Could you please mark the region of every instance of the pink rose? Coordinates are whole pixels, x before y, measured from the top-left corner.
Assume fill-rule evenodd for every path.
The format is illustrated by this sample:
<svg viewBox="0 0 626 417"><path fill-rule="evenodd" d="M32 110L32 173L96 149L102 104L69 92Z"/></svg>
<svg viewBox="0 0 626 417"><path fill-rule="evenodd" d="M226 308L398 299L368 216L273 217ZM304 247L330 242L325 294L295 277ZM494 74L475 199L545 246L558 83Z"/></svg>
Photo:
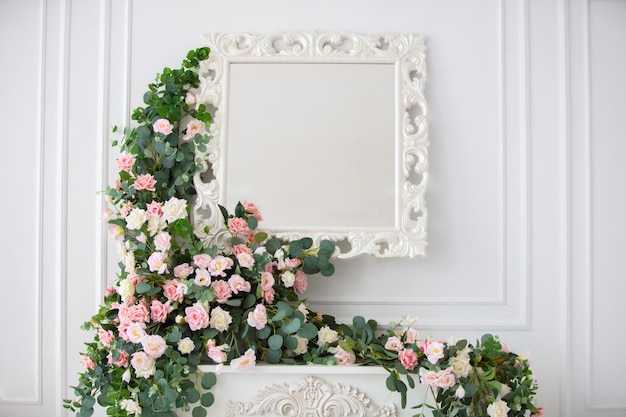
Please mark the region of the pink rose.
<svg viewBox="0 0 626 417"><path fill-rule="evenodd" d="M146 336L145 328L145 324L140 322L132 322L126 327L125 332L126 336L130 342L135 343L140 343L144 336Z"/></svg>
<svg viewBox="0 0 626 417"><path fill-rule="evenodd" d="M531 417L543 417L544 413L544 407L540 407L538 408L539 412L537 413L531 414Z"/></svg>
<svg viewBox="0 0 626 417"><path fill-rule="evenodd" d="M433 371L425 370L427 369L421 368L419 373L420 377L420 381L422 384L430 386L436 388L437 386L437 379L438 375L437 372Z"/></svg>
<svg viewBox="0 0 626 417"><path fill-rule="evenodd" d="M135 162L135 158L132 154L124 153L117 160L117 164L118 170L130 172Z"/></svg>
<svg viewBox="0 0 626 417"><path fill-rule="evenodd" d="M221 304L229 300L232 296L232 291L229 284L223 280L217 280L212 282L210 286L215 297L217 302Z"/></svg>
<svg viewBox="0 0 626 417"><path fill-rule="evenodd" d="M399 352L398 356L402 366L408 370L414 370L418 363L418 358L416 353L411 349L406 349Z"/></svg>
<svg viewBox="0 0 626 417"><path fill-rule="evenodd" d="M238 294L240 292L250 292L251 288L251 284L239 275L235 274L234 273L228 281L229 286L234 294Z"/></svg>
<svg viewBox="0 0 626 417"><path fill-rule="evenodd" d="M424 353L426 354L428 361L433 364L437 364L438 360L444 357L444 346L442 342L436 341L432 341L428 338L424 346Z"/></svg>
<svg viewBox="0 0 626 417"><path fill-rule="evenodd" d="M171 302L181 302L183 299L183 297L187 290L187 287L178 280L165 280L163 287L163 292L165 297Z"/></svg>
<svg viewBox="0 0 626 417"><path fill-rule="evenodd" d="M264 290L262 292L262 296L266 303L271 304L273 303L275 295L275 291L273 287L268 288L270 289Z"/></svg>
<svg viewBox="0 0 626 417"><path fill-rule="evenodd" d="M191 330L194 331L200 330L208 327L209 323L209 315L207 310L201 303L197 302L190 306L185 308L185 322L187 322Z"/></svg>
<svg viewBox="0 0 626 417"><path fill-rule="evenodd" d="M167 349L167 345L165 339L158 335L147 335L142 339L141 343L143 348L147 355L155 359L159 358L164 354Z"/></svg>
<svg viewBox="0 0 626 417"><path fill-rule="evenodd" d="M398 351L398 352L404 349L404 345L398 337L393 336L393 337L388 338L388 339L384 347L385 349L394 351Z"/></svg>
<svg viewBox="0 0 626 417"><path fill-rule="evenodd" d="M194 272L194 268L187 263L183 263L183 264L178 265L174 268L173 272L175 277L182 279L186 279L189 276Z"/></svg>
<svg viewBox="0 0 626 417"><path fill-rule="evenodd" d="M165 274L168 270L168 266L166 262L167 254L163 252L153 252L148 259L148 264L150 271L155 272L159 274Z"/></svg>
<svg viewBox="0 0 626 417"><path fill-rule="evenodd" d="M194 279L194 281L197 285L202 286L209 286L211 282L211 277L207 269L197 269L196 271L196 275Z"/></svg>
<svg viewBox="0 0 626 417"><path fill-rule="evenodd" d="M156 215L160 217L164 216L163 215L163 211L162 204L156 201L152 201L151 203L147 204L146 208L146 212L150 215Z"/></svg>
<svg viewBox="0 0 626 417"><path fill-rule="evenodd" d="M114 339L115 338L113 332L110 330L99 329L98 334L99 339L102 344L107 347L109 347L111 343Z"/></svg>
<svg viewBox="0 0 626 417"><path fill-rule="evenodd" d="M144 174L137 176L137 177L134 183L134 186L137 191L144 190L151 191L155 191L156 180L154 178L151 174Z"/></svg>
<svg viewBox="0 0 626 417"><path fill-rule="evenodd" d="M192 93L188 92L187 91L185 98L185 103L189 106L191 106L195 104L196 102L196 98Z"/></svg>
<svg viewBox="0 0 626 417"><path fill-rule="evenodd" d="M131 202L126 202L120 209L120 214L122 218L126 218L130 212L132 210L133 206Z"/></svg>
<svg viewBox="0 0 626 417"><path fill-rule="evenodd" d="M119 354L117 359L114 362L112 353L109 353L107 357L108 361L109 364L113 363L112 364L118 367L127 367L129 362L129 357L130 359L129 353L123 350L118 350Z"/></svg>
<svg viewBox="0 0 626 417"><path fill-rule="evenodd" d="M261 304L257 304L254 310L248 313L247 322L250 327L253 327L259 330L263 329L267 323L267 314L265 306Z"/></svg>
<svg viewBox="0 0 626 417"><path fill-rule="evenodd" d="M172 312L174 308L170 304L169 300L164 303L154 298L150 306L151 313L151 317L153 322L158 322L163 323L166 321L168 314Z"/></svg>
<svg viewBox="0 0 626 417"><path fill-rule="evenodd" d="M275 280L273 276L270 272L262 272L261 275L261 286L264 291L271 289L275 283Z"/></svg>
<svg viewBox="0 0 626 417"><path fill-rule="evenodd" d="M227 345L216 346L215 339L209 339L206 344L207 350L207 356L215 362L219 364L225 362L227 358L227 356L224 350Z"/></svg>
<svg viewBox="0 0 626 417"><path fill-rule="evenodd" d="M337 362L337 365L350 365L355 363L356 359L355 355L354 354L347 351L340 347L336 347L334 350L334 356Z"/></svg>
<svg viewBox="0 0 626 417"><path fill-rule="evenodd" d="M247 221L238 217L233 218L228 218L228 227L231 233L235 234L239 234L246 235L249 233L250 229L249 229Z"/></svg>
<svg viewBox="0 0 626 417"><path fill-rule="evenodd" d="M263 220L258 208L252 203L247 201L243 201L242 204L246 212L255 217L259 222Z"/></svg>
<svg viewBox="0 0 626 417"><path fill-rule="evenodd" d="M206 133L206 128L203 122L196 119L192 119L186 126L186 133L182 139L186 141L194 138L196 134L202 134Z"/></svg>
<svg viewBox="0 0 626 417"><path fill-rule="evenodd" d="M237 256L243 253L253 254L251 253L253 253L251 248L244 244L239 244L234 246L233 245L232 251L235 256Z"/></svg>
<svg viewBox="0 0 626 417"><path fill-rule="evenodd" d="M305 292L308 286L308 282L306 274L301 270L297 270L295 274L294 291L299 294Z"/></svg>
<svg viewBox="0 0 626 417"><path fill-rule="evenodd" d="M95 364L93 360L89 357L84 355L82 356L81 357L81 362L85 370L91 370L95 369Z"/></svg>
<svg viewBox="0 0 626 417"><path fill-rule="evenodd" d="M301 263L300 259L296 258L288 258L283 262L285 262L285 266L290 269L293 269L298 267L302 264Z"/></svg>
<svg viewBox="0 0 626 417"><path fill-rule="evenodd" d="M253 267L255 262L254 256L252 254L244 252L236 255L237 260L240 266L249 269Z"/></svg>
<svg viewBox="0 0 626 417"><path fill-rule="evenodd" d="M150 317L148 305L144 302L138 303L140 304L133 305L129 307L129 317L130 321L135 322L150 322Z"/></svg>
<svg viewBox="0 0 626 417"><path fill-rule="evenodd" d="M161 232L156 235L154 239L154 243L155 247L157 250L165 252L169 250L171 246L171 236L169 233L165 232Z"/></svg>
<svg viewBox="0 0 626 417"><path fill-rule="evenodd" d="M211 256L207 254L198 254L193 256L193 262L197 267L207 269L209 266L212 260Z"/></svg>
<svg viewBox="0 0 626 417"><path fill-rule="evenodd" d="M229 269L234 265L234 261L231 258L222 256L223 255L218 255L212 259L208 267L209 273L210 271L211 276L218 276L225 277L226 275L225 271Z"/></svg>
<svg viewBox="0 0 626 417"><path fill-rule="evenodd" d="M438 388L450 388L456 385L456 380L454 374L452 374L452 368L448 368L437 373L436 383Z"/></svg>
<svg viewBox="0 0 626 417"><path fill-rule="evenodd" d="M154 132L157 133L161 133L165 135L169 135L173 130L173 126L170 122L169 120L161 118L154 122L153 127Z"/></svg>
<svg viewBox="0 0 626 417"><path fill-rule="evenodd" d="M406 342L407 343L411 344L417 342L419 339L419 333L416 329L412 328L408 328L404 334Z"/></svg>
<svg viewBox="0 0 626 417"><path fill-rule="evenodd" d="M256 358L255 353L252 349L248 349L245 354L238 358L232 360L230 366L234 369L248 370L255 366L256 362Z"/></svg>

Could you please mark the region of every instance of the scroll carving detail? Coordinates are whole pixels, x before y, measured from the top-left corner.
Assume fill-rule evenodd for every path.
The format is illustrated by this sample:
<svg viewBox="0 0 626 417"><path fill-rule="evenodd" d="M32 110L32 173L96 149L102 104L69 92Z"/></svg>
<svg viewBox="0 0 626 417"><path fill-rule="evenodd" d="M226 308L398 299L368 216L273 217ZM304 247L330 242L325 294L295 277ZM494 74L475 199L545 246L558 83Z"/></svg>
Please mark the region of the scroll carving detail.
<svg viewBox="0 0 626 417"><path fill-rule="evenodd" d="M332 385L320 378L313 376L309 376L293 383L277 384L266 387L259 392L251 402L241 402L229 401L226 406L226 417L233 417L247 415L268 415L298 417L347 417L351 416L374 417L396 417L395 405L379 406L375 404L363 393L351 386L337 384Z"/></svg>

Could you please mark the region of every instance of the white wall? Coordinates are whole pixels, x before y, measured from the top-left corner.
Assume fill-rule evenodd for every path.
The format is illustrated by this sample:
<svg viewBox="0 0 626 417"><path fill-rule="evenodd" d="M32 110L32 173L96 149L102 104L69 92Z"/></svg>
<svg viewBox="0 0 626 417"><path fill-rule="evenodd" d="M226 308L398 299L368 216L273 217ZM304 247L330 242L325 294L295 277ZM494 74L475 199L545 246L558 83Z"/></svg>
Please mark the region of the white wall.
<svg viewBox="0 0 626 417"><path fill-rule="evenodd" d="M486 331L497 333L515 349L530 351L541 388L539 394L548 416L613 417L626 415L626 401L619 378L626 373L620 347L626 343L622 329L626 308L622 300L626 221L621 212L626 201L624 120L626 88L626 1L588 0L302 1L233 1L227 2L155 0L0 0L0 78L4 87L0 108L3 130L3 202L0 213L4 221L1 247L3 300L0 311L7 340L0 345L0 416L65 416L60 404L80 369L78 354L87 335L78 328L95 310L106 282L115 276L114 254L99 216L105 204L98 192L113 179L115 151L109 148L110 125L127 126L131 109L139 105L146 86L164 66L178 66L187 50L201 45L201 34L210 32L341 31L369 34L387 32L424 34L429 48L427 96L430 108L429 256L424 260L359 258L338 262L335 277L312 279L308 297L318 308L346 320L358 313L385 323L407 313L419 317L423 332L473 338Z"/></svg>

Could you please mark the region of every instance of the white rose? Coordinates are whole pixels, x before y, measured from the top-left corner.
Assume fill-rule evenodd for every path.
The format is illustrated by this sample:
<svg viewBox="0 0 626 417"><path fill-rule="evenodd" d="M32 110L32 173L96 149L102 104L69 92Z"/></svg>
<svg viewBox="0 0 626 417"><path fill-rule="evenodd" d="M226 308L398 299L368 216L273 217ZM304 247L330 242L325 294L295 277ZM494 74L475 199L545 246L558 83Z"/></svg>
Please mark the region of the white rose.
<svg viewBox="0 0 626 417"><path fill-rule="evenodd" d="M149 216L148 220L147 229L150 236L154 236L163 230L167 226L166 221L162 218L156 215L151 215L153 216Z"/></svg>
<svg viewBox="0 0 626 417"><path fill-rule="evenodd" d="M133 415L138 416L140 415L142 410L138 403L132 400L128 399L125 399L121 401L120 406L121 409L126 411L128 415L135 414Z"/></svg>
<svg viewBox="0 0 626 417"><path fill-rule="evenodd" d="M147 378L154 374L156 367L155 360L142 351L141 351L132 354L131 364L135 370L137 377Z"/></svg>
<svg viewBox="0 0 626 417"><path fill-rule="evenodd" d="M128 215L126 218L127 228L131 230L135 230L140 229L143 224L148 220L148 217L146 211L142 209L134 208Z"/></svg>
<svg viewBox="0 0 626 417"><path fill-rule="evenodd" d="M117 291L123 300L125 300L131 297L135 294L135 286L132 281L128 279L123 279L119 284Z"/></svg>
<svg viewBox="0 0 626 417"><path fill-rule="evenodd" d="M128 251L124 260L125 270L125 272L130 273L134 273L136 270L136 262L134 254L132 251Z"/></svg>
<svg viewBox="0 0 626 417"><path fill-rule="evenodd" d="M304 322L308 321L307 320L307 317L309 313L309 312L304 303L300 303L298 307L298 310L303 314L304 318Z"/></svg>
<svg viewBox="0 0 626 417"><path fill-rule="evenodd" d="M231 323L232 323L232 319L231 315L220 307L217 307L213 309L212 308L210 321L209 323L211 328L214 328L221 332L226 331Z"/></svg>
<svg viewBox="0 0 626 417"><path fill-rule="evenodd" d="M173 197L163 205L163 218L168 222L172 222L177 220L182 219L187 217L187 201L183 199Z"/></svg>
<svg viewBox="0 0 626 417"><path fill-rule="evenodd" d="M298 344L297 348L292 351L296 355L300 355L306 353L308 350L308 344L309 340L305 338L295 335L293 336L298 340Z"/></svg>
<svg viewBox="0 0 626 417"><path fill-rule="evenodd" d="M463 355L459 356L455 356L449 360L449 364L451 367L454 374L457 378L462 377L467 377L471 371L472 367L471 368L470 360L468 355Z"/></svg>
<svg viewBox="0 0 626 417"><path fill-rule="evenodd" d="M287 271L282 274L281 279L286 288L292 288L295 282L295 274L290 271Z"/></svg>
<svg viewBox="0 0 626 417"><path fill-rule="evenodd" d="M491 417L506 417L508 412L510 409L504 400L499 399L487 406L487 414Z"/></svg>
<svg viewBox="0 0 626 417"><path fill-rule="evenodd" d="M181 339L180 339L177 344L178 350L183 354L188 354L192 352L195 347L195 345L192 339L188 337L185 338Z"/></svg>
<svg viewBox="0 0 626 417"><path fill-rule="evenodd" d="M325 326L318 330L318 345L321 346L325 344L325 343L329 343L330 344L336 342L338 339L338 334L335 330L331 330L329 326Z"/></svg>
<svg viewBox="0 0 626 417"><path fill-rule="evenodd" d="M117 245L116 246L118 259L119 261L123 261L125 259L127 252L126 242L119 240L121 241L117 241Z"/></svg>

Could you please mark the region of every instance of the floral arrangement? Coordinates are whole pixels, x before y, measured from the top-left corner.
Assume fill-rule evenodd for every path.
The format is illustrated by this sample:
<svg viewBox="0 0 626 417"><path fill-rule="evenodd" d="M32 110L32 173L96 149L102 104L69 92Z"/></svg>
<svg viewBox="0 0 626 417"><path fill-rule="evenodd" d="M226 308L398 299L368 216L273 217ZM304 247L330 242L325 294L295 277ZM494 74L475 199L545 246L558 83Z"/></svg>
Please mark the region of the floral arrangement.
<svg viewBox="0 0 626 417"><path fill-rule="evenodd" d="M107 292L100 310L82 327L94 334L81 358L84 368L74 388L75 400L64 400L64 406L80 417L92 416L97 402L111 416L172 417L177 410L192 411L193 417L204 417L214 401L213 388L222 365L246 370L261 360L270 363L344 365L357 364L382 366L390 372L385 386L400 395L405 408L408 390L425 383L433 398L415 406L420 417L428 409L433 416L540 416L544 411L534 403L537 386L526 358L509 351L496 337L487 334L473 346L464 340L449 342L420 337L413 320L405 319L382 330L375 321L356 316L351 324L340 324L331 316L310 312L302 295L307 287L307 276L319 273L325 277L335 273L331 260L336 247L328 240L315 247L309 237L284 243L257 228L263 216L253 202L239 202L232 213L220 206L225 227L230 233L230 250L219 252L215 246L207 247L195 233L189 216L194 195L193 176L204 168L202 156L210 137L211 116L195 94L199 84L196 68L209 56L208 47L189 51L180 70L164 69L144 96L145 107L136 108L131 117L139 125L125 134L119 146L122 154L117 161L120 177L105 191L111 206L106 215L111 232L117 241L120 272ZM217 372L203 372L198 366L203 363L217 364Z"/></svg>

